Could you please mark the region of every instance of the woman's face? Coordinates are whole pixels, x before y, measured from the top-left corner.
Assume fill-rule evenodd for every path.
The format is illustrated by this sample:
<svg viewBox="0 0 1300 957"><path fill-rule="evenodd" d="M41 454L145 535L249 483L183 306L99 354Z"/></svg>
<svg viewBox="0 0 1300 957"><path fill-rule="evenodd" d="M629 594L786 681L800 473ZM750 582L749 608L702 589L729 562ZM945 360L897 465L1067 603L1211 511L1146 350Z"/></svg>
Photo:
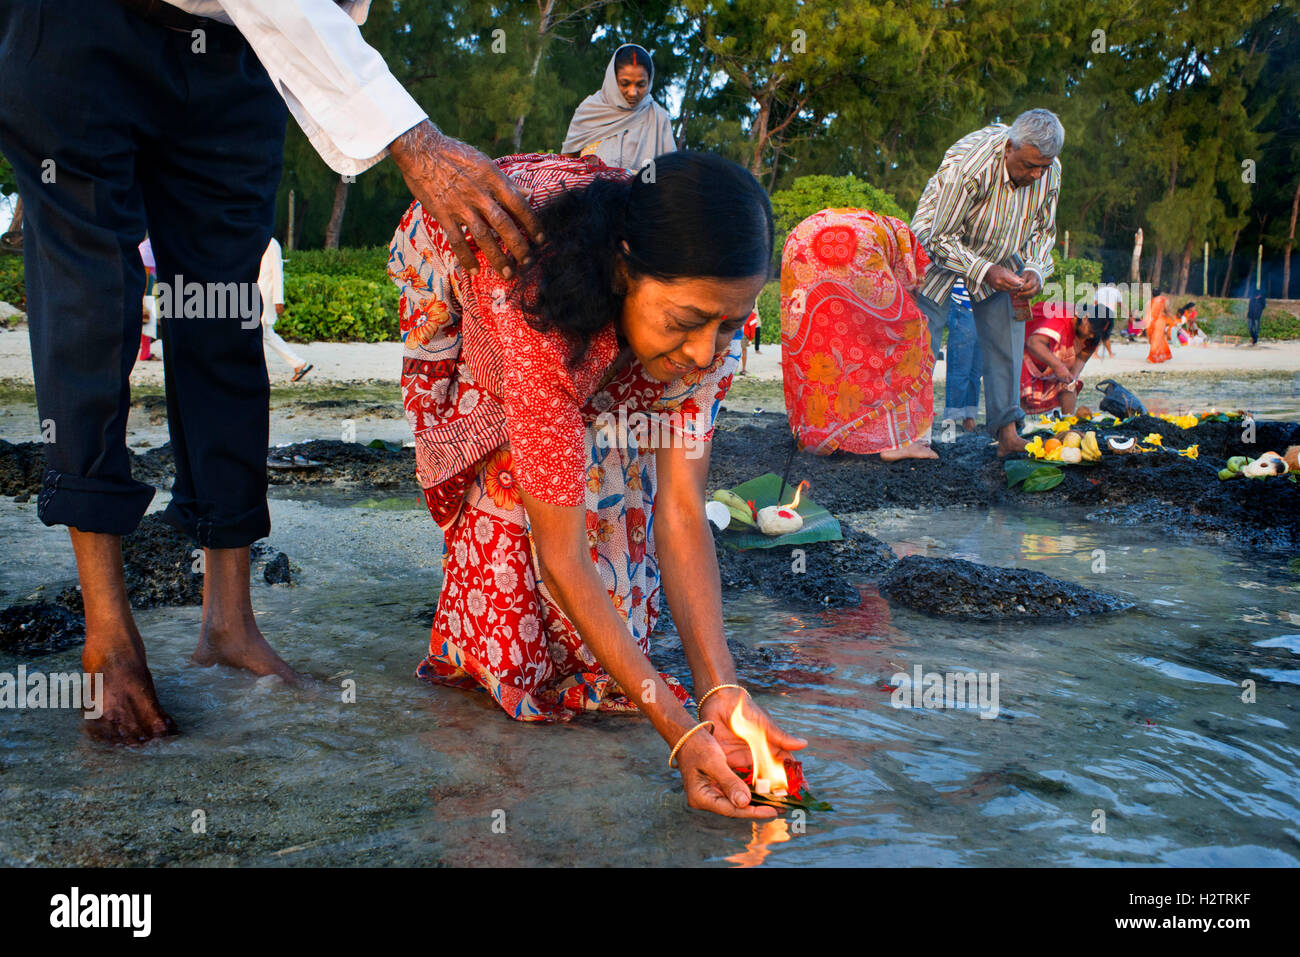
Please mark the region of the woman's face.
<svg viewBox="0 0 1300 957"><path fill-rule="evenodd" d="M707 368L718 353L724 351L753 309L766 277L760 275L742 279L690 279L662 282L646 277L629 280L622 314L617 324L618 331L649 375L660 382L675 381L690 372Z"/></svg>
<svg viewBox="0 0 1300 957"><path fill-rule="evenodd" d="M629 105L634 108L646 94L649 86L649 76L646 68L638 65L624 65L616 70L616 78L620 91Z"/></svg>

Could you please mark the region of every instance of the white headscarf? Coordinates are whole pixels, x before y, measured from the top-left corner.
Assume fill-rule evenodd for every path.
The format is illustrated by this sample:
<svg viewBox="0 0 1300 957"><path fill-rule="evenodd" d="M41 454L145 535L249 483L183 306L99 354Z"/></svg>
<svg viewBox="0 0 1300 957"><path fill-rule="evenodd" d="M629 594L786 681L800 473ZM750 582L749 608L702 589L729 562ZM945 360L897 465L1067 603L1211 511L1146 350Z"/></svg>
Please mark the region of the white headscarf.
<svg viewBox="0 0 1300 957"><path fill-rule="evenodd" d="M561 150L562 153L580 153L592 144L599 144L593 152L606 164L629 169L638 169L655 156L676 150L667 111L650 96L653 83L653 62L644 63L650 78L646 93L635 107L630 107L618 86L615 64L619 51L636 44L623 44L609 60L601 89L583 100L575 112Z"/></svg>

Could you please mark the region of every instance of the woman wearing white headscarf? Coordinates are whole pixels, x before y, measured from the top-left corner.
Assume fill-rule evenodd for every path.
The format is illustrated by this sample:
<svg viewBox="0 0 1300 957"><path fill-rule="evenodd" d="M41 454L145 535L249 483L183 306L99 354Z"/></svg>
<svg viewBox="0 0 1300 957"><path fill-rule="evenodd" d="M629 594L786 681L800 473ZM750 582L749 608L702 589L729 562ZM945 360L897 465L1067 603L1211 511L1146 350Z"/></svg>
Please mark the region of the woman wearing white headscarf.
<svg viewBox="0 0 1300 957"><path fill-rule="evenodd" d="M600 91L585 98L575 112L561 151L565 156L594 155L609 166L637 170L655 156L676 150L668 112L649 95L653 80L653 63L648 52L636 44L623 44L608 62Z"/></svg>

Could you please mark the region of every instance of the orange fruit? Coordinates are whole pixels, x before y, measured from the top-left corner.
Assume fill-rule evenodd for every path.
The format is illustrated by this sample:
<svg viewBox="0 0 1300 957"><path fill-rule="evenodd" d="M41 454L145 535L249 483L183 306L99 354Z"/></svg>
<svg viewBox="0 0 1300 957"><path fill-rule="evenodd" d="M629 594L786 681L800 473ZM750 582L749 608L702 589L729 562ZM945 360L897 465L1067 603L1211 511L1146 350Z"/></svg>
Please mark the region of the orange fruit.
<svg viewBox="0 0 1300 957"><path fill-rule="evenodd" d="M1062 447L1062 442L1056 438L1051 438L1046 440L1043 447L1045 453L1050 453Z"/></svg>

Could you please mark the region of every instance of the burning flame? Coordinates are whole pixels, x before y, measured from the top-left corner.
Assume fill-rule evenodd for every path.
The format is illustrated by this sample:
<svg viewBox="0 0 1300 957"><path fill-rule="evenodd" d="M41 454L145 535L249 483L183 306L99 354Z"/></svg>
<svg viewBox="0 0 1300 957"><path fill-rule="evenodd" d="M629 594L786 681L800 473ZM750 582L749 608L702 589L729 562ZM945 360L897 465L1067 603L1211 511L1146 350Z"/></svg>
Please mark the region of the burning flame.
<svg viewBox="0 0 1300 957"><path fill-rule="evenodd" d="M746 742L751 753L754 790L760 793L785 793L788 789L788 780L783 762L774 755L770 747L764 730L743 715L743 699L737 705L730 718L729 723L732 731Z"/></svg>
<svg viewBox="0 0 1300 957"><path fill-rule="evenodd" d="M801 481L796 489L795 495L791 503L784 507L792 509L797 509L802 491L805 486L809 485L809 481Z"/></svg>

